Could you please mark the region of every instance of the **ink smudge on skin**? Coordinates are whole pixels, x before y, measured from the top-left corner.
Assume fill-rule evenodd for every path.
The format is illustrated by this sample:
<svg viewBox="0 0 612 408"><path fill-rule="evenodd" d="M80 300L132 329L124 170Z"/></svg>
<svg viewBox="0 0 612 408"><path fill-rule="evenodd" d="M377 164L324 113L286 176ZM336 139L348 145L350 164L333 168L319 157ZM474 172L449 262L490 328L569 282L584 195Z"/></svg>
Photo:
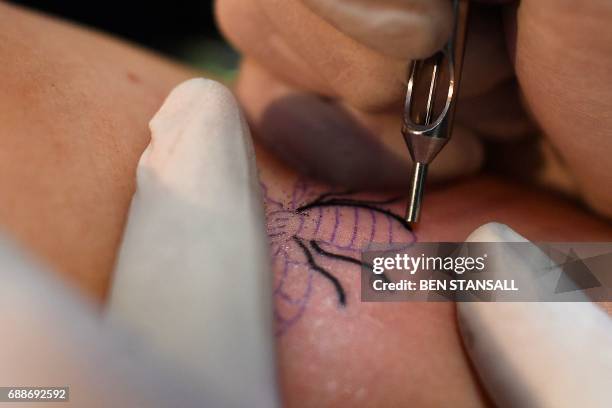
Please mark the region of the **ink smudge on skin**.
<svg viewBox="0 0 612 408"><path fill-rule="evenodd" d="M347 306L347 292L340 279L347 269L351 271L360 271L362 267L372 268L361 261L361 253L373 244L389 245L414 243L416 238L409 225L401 216L393 212L389 207L400 201L399 197L382 200L373 200L368 195L354 192L323 192L322 188L304 179L297 179L288 191L277 191L274 195L266 185L262 184L275 281L273 290L274 298L275 331L278 337L283 334L303 317L313 293L313 283L316 277L321 277L330 283L334 290L339 307Z"/></svg>

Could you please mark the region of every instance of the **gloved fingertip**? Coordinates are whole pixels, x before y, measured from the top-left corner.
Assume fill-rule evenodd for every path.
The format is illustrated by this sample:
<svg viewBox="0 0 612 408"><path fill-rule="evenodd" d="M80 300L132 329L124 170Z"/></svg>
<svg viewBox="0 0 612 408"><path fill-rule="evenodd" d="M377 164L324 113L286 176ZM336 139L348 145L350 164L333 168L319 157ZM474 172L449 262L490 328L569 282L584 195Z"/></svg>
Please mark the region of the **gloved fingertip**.
<svg viewBox="0 0 612 408"><path fill-rule="evenodd" d="M237 102L229 90L217 81L194 79L182 83L173 90L151 122L152 140L138 166L137 189L130 209L116 268L107 313L108 319L131 329L141 344L151 348L155 353L185 369L195 382L219 391L227 406L278 406L273 339L269 256L264 224L263 204L250 134ZM235 393L230 384L241 383L241 393Z"/></svg>
<svg viewBox="0 0 612 408"><path fill-rule="evenodd" d="M585 406L609 406L612 402L607 386L612 378L612 321L600 308L585 299L585 302L569 303L535 302L457 303L459 328L467 351L482 382L496 404L502 407L525 406L562 407ZM523 277L527 281L553 262L534 244L532 251L518 253L509 249L502 262L491 262L487 268L499 269L507 276ZM509 227L499 223L490 223L479 228L470 235L468 242L530 242Z"/></svg>

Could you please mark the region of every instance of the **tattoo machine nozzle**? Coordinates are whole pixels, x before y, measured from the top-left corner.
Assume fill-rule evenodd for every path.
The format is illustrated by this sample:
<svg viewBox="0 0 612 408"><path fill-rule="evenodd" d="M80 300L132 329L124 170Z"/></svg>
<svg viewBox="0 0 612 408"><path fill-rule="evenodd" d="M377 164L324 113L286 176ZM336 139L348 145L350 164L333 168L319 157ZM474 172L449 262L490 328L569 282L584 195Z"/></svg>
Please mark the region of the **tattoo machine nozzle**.
<svg viewBox="0 0 612 408"><path fill-rule="evenodd" d="M468 0L453 0L453 5L455 20L453 34L443 49L427 59L413 61L408 74L408 81L402 132L414 164L411 177L411 186L406 218L409 223L418 222L427 169L429 165L449 140L452 132L455 108L461 78L469 9Z"/></svg>

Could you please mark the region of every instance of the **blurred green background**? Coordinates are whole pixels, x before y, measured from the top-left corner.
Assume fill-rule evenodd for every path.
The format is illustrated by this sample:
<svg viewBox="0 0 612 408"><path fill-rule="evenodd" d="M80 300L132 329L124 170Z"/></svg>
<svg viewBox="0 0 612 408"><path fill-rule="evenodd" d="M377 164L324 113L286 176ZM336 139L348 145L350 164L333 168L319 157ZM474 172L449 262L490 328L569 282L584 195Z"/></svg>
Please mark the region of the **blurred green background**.
<svg viewBox="0 0 612 408"><path fill-rule="evenodd" d="M232 81L235 77L240 56L223 40L214 21L213 1L176 1L170 2L102 1L91 0L81 1L41 0L37 1L25 0L14 0L12 3L35 9L89 26L139 44L203 70L227 82Z"/></svg>

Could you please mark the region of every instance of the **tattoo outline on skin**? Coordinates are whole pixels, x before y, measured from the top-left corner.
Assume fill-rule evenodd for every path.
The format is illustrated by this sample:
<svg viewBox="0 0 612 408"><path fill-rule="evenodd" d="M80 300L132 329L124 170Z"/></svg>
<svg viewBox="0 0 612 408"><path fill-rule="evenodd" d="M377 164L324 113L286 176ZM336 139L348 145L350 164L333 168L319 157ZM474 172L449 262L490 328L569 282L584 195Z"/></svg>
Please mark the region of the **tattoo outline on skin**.
<svg viewBox="0 0 612 408"><path fill-rule="evenodd" d="M345 306L347 302L346 291L339 278L332 271L333 267L327 267L322 263L341 262L360 268L364 266L360 258L361 252L372 244L413 244L416 238L409 225L402 217L385 208L401 199L399 197L386 200L368 200L360 197L361 193L345 192L333 192L321 193L322 189L300 177L293 184L290 193L279 198L272 196L268 187L262 183L267 223L267 228L275 277L274 293L276 335L280 336L301 319L305 312L313 290L313 280L315 276L323 277L334 287L339 307ZM348 235L339 233L339 229L352 231Z"/></svg>

